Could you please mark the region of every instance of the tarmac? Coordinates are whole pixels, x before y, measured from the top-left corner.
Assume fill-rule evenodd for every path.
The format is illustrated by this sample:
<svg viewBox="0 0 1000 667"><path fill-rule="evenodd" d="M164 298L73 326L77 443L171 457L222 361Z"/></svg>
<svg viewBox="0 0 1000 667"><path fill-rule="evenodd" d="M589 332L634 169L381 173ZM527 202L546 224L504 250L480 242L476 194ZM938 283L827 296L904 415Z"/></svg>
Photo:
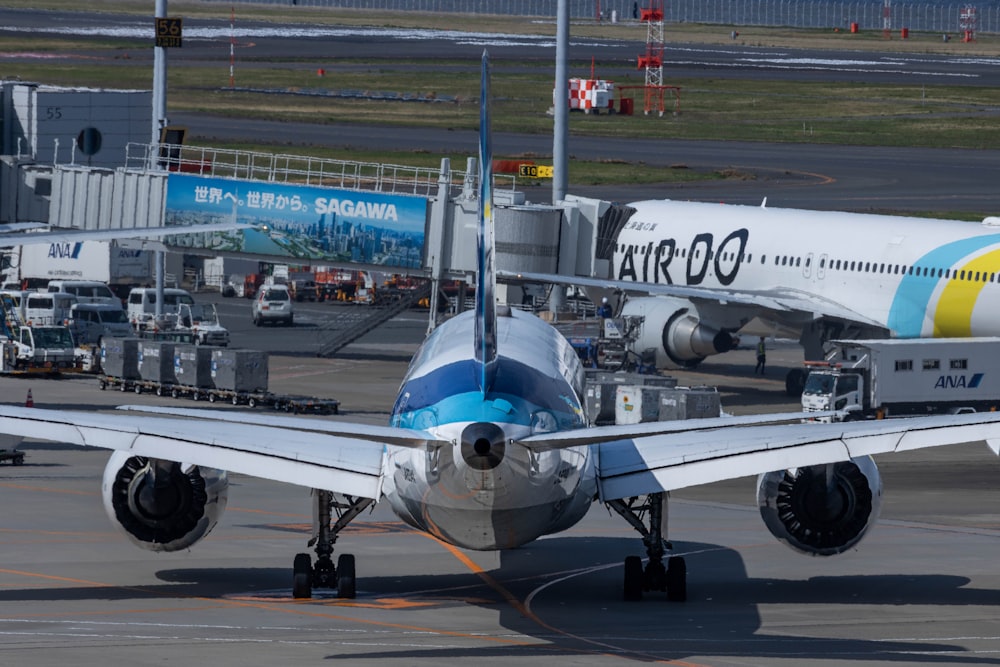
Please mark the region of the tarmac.
<svg viewBox="0 0 1000 667"><path fill-rule="evenodd" d="M0 527L0 663L14 665L293 664L408 665L469 664L502 665L667 663L685 665L945 665L1000 664L1000 634L996 619L1000 596L1000 499L996 483L1000 464L981 443L880 458L886 490L881 522L855 551L834 558L804 558L776 542L765 529L754 504L755 479L745 478L674 492L670 509L670 540L689 565L689 602L669 604L663 595L648 594L640 604L621 601L624 556L643 553L637 533L598 503L575 528L509 552L473 552L456 549L406 527L382 505L357 519L342 535L336 550L358 557L358 598L346 601L319 591L310 602L291 598L291 566L294 553L307 550L311 512L308 489L234 475L227 510L216 530L188 552L156 555L131 546L104 514L99 486L108 453L34 440L22 446L28 457L23 466L0 465L0 495L6 516ZM271 354L272 391L334 397L342 403L339 418L384 424L409 357L409 344L368 342L350 346L337 359ZM753 349L739 349L677 376L682 384L719 386L725 410L735 413L794 409L795 402L784 395L784 373L802 358L796 344L774 342L765 377L753 376ZM36 407L91 410L132 403L210 407L186 401L100 390L94 377L52 379L0 378L1 400L22 404L30 388Z"/></svg>

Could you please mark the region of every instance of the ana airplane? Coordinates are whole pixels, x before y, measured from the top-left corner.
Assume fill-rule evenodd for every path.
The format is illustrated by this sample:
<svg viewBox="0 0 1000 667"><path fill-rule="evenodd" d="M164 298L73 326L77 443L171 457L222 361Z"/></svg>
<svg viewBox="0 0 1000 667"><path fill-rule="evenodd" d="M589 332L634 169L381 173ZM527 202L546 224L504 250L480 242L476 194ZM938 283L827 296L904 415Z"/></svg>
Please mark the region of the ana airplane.
<svg viewBox="0 0 1000 667"><path fill-rule="evenodd" d="M128 406L158 416L0 407L0 432L114 450L105 470L102 491L108 514L134 544L154 552L188 549L212 531L227 505L227 470L294 484L316 490L315 562L308 552L294 556L292 595L307 598L316 587L335 587L342 598L357 594L355 560L349 553L332 558L338 533L369 506L384 500L405 523L458 547L485 550L513 548L575 525L597 501L616 511L641 534L648 562L633 554L624 559L624 597L636 601L647 591L664 591L673 601L687 598L686 565L666 541L667 495L671 489L757 473L761 517L774 536L806 554L833 555L854 547L877 518L882 485L871 454L984 439L1000 452L1000 414L977 414L842 424L774 424L800 415L774 415L592 428L586 428L581 405L582 369L574 350L560 334L535 316L495 304L488 58L484 53L479 171L479 266L475 309L446 321L431 334L414 357L396 398L389 426L377 427L340 421L216 411Z"/></svg>
<svg viewBox="0 0 1000 667"><path fill-rule="evenodd" d="M126 228L95 230L73 229L59 229L43 231L35 231L49 226L41 223L14 223L10 225L0 225L0 249L40 243L74 243L92 240L112 240L126 238L160 237L183 234L218 232L251 227L251 225L233 222L164 227Z"/></svg>
<svg viewBox="0 0 1000 667"><path fill-rule="evenodd" d="M628 299L619 313L645 318L635 350L656 349L658 367L691 367L710 355L729 351L737 343L734 334L756 316L782 328L798 332L807 360L822 360L826 341L845 338L993 336L1000 333L1000 218L990 217L979 223L882 215L814 211L659 200L611 207L600 222L596 256L611 268L607 279L533 274L501 274L507 278L577 284L593 288L626 290L642 296ZM805 373L796 369L789 378L789 389L800 388Z"/></svg>

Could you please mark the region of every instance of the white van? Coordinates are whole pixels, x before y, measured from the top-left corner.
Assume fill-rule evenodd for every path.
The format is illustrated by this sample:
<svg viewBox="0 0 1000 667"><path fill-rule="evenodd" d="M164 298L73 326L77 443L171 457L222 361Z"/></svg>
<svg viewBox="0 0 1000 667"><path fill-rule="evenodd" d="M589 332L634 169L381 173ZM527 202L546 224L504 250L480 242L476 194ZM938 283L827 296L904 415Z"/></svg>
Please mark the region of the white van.
<svg viewBox="0 0 1000 667"><path fill-rule="evenodd" d="M124 310L114 304L98 303L78 303L71 308L70 328L77 344L89 344L100 345L102 339L112 337L127 337L133 335L133 330Z"/></svg>
<svg viewBox="0 0 1000 667"><path fill-rule="evenodd" d="M142 330L152 323L155 316L156 304L156 288L133 288L129 293L126 310L128 319L137 330ZM180 304L194 304L194 300L186 290L175 288L163 288L164 302L161 307L161 315L177 316Z"/></svg>
<svg viewBox="0 0 1000 667"><path fill-rule="evenodd" d="M23 299L24 322L33 325L62 325L70 318L72 306L77 303L76 296L72 294L59 292L29 292Z"/></svg>
<svg viewBox="0 0 1000 667"><path fill-rule="evenodd" d="M117 305L120 309L122 304L120 299L112 292L108 285L102 282L95 281L49 280L47 292L61 292L73 294L77 297L77 303L103 303Z"/></svg>

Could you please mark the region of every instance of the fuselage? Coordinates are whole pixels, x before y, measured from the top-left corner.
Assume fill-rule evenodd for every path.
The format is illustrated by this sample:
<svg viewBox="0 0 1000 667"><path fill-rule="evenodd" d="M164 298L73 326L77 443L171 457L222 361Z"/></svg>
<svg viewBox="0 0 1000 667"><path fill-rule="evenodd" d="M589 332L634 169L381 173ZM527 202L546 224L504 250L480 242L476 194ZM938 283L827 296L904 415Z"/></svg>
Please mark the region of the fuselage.
<svg viewBox="0 0 1000 667"><path fill-rule="evenodd" d="M585 426L581 404L582 370L575 352L562 335L534 316L514 310L497 317L497 366L494 383L483 393L476 379L480 366L474 359L473 341L474 313L463 313L439 326L417 352L403 381L392 415L392 426L426 430L455 444L429 451L391 447L387 453L383 493L395 512L406 522L452 544L471 549L497 549L518 547L540 536L567 528L581 519L596 496L595 460L587 446L534 453L512 441L530 434L578 428Z"/></svg>
<svg viewBox="0 0 1000 667"><path fill-rule="evenodd" d="M1000 221L992 224L891 216L668 201L645 201L629 204L636 210L619 234L611 262L616 280L724 288L746 292L794 290L843 306L880 325L896 337L927 337L1000 335Z"/></svg>

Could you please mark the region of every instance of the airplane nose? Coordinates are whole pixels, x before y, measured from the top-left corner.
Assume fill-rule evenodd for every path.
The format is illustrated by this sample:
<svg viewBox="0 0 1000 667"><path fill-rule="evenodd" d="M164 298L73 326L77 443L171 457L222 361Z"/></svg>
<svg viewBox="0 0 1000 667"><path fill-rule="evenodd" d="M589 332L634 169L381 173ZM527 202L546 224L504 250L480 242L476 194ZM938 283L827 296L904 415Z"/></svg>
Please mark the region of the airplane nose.
<svg viewBox="0 0 1000 667"><path fill-rule="evenodd" d="M489 470L498 466L504 458L506 438L502 429L495 424L487 422L477 422L469 425L463 429L461 437L461 453L464 460L470 467L480 470Z"/></svg>

